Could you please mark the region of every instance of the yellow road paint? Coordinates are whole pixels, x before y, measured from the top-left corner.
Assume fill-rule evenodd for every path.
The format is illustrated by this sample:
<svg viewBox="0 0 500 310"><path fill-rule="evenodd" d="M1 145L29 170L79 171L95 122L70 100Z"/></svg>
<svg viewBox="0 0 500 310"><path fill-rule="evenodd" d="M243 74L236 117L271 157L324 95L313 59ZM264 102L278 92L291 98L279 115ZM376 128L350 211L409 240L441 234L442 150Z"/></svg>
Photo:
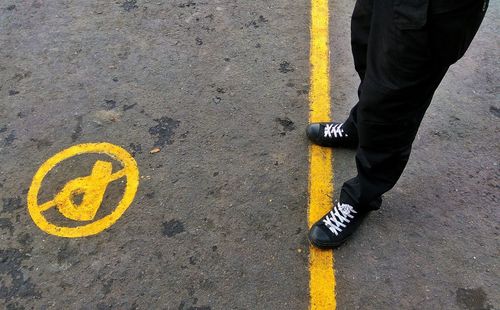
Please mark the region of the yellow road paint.
<svg viewBox="0 0 500 310"><path fill-rule="evenodd" d="M311 0L311 27L310 32L311 40L310 45L311 85L309 98L310 102L310 122L325 122L330 121L330 90L329 67L329 13L328 0ZM309 198L308 221L309 227L318 220L331 209L333 188L332 149L310 145ZM336 309L335 290L335 281L333 265L333 252L329 250L320 250L311 246L309 259L310 281L310 309Z"/></svg>
<svg viewBox="0 0 500 310"><path fill-rule="evenodd" d="M72 238L83 237L97 234L113 225L123 214L133 201L139 184L139 173L137 165L133 157L124 149L115 145L107 143L89 143L74 146L57 153L43 164L36 173L34 177L28 193L28 210L34 222L39 228L47 233L58 236ZM104 154L119 162L123 168L112 174L112 162L97 160L90 175L77 178L68 182L59 193L55 195L53 200L39 204L38 197L43 181L49 172L65 159L84 154ZM97 220L93 221L102 203L106 189L110 183L125 177L126 179L124 194L117 206L111 213ZM66 218L76 222L85 222L84 225L73 227L61 227L49 222L42 213L54 207ZM81 201L77 206L73 200L77 195L82 195Z"/></svg>

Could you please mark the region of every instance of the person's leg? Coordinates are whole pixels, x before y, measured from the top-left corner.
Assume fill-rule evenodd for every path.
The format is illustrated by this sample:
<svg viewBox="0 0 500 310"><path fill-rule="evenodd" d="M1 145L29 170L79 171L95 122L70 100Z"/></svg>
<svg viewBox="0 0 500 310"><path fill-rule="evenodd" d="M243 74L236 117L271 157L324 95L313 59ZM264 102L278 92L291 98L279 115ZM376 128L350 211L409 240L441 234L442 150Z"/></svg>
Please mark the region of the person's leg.
<svg viewBox="0 0 500 310"><path fill-rule="evenodd" d="M367 56L369 35L370 33L371 19L373 7L373 0L357 0L355 6L351 20L351 46L355 69L359 75L360 81L358 89L358 97L360 96L363 82L365 76L367 64ZM348 118L343 124L344 130L349 134L350 134L357 139L356 116L357 104L352 109Z"/></svg>
<svg viewBox="0 0 500 310"><path fill-rule="evenodd" d="M351 45L355 66L361 81L358 90L358 96L366 73L367 59L367 53L373 4L373 0L358 0L355 5L351 20ZM306 133L309 139L314 143L321 146L332 147L345 147L353 149L357 148L358 142L356 123L356 113L357 105L352 110L348 119L343 123L333 122L335 123L318 123L310 124L306 129Z"/></svg>
<svg viewBox="0 0 500 310"><path fill-rule="evenodd" d="M370 31L373 6L373 0L357 0L353 11L351 21L351 47L355 69L360 77L361 83L364 79L367 65L367 57L368 43Z"/></svg>
<svg viewBox="0 0 500 310"><path fill-rule="evenodd" d="M425 112L430 103L435 90L446 73L447 66L430 70L430 76L423 81L412 87L395 90L384 89L379 85L367 78L357 113L357 126L359 138L359 144L356 153L356 164L358 175L354 178L344 183L341 192L340 201L354 205L363 210L375 210L379 208L382 202L381 195L391 189L395 184L404 170L410 156L411 146ZM371 106L377 102L382 102L395 106L371 110Z"/></svg>
<svg viewBox="0 0 500 310"><path fill-rule="evenodd" d="M444 14L427 16L426 26L420 26L417 19L414 27L410 24L400 25L396 22L384 24L381 19L392 21L390 13L397 15L397 5L393 10L390 1L376 2L374 10L374 23L369 43L367 71L364 82L361 86L360 99L356 112L356 123L359 139L359 145L356 156L358 175L343 185L340 200L349 202L366 210L378 209L381 204L381 195L393 187L401 175L409 159L412 144L424 115L436 90L450 65L462 57L478 29L484 15L483 4L479 3L471 7Z"/></svg>
<svg viewBox="0 0 500 310"><path fill-rule="evenodd" d="M338 246L355 230L368 211L378 209L381 204L381 195L393 187L399 178L409 158L411 147L421 121L436 89L447 71L450 61L444 61L442 56L456 53L456 45L438 46L440 36L445 36L450 32L457 32L465 34L455 36L460 39L467 38L460 46L468 46L482 19L480 8L475 11L464 10L454 15L462 22L456 22L453 29L440 23L447 21L442 17L430 16L427 24L427 7L420 7L421 11L403 9L389 1L374 1L368 45L366 70L360 90L360 99L354 112L359 142L356 157L358 175L344 184L341 191L339 205L312 227L309 236L313 244L322 247ZM410 16L398 16L409 12Z"/></svg>

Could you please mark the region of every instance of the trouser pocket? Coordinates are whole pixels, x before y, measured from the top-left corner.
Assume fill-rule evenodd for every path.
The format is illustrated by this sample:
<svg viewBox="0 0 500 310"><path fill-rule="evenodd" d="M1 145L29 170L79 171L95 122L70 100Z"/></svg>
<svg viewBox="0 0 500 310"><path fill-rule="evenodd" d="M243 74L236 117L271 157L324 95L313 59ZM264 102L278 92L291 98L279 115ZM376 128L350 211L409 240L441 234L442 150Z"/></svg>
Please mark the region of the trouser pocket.
<svg viewBox="0 0 500 310"><path fill-rule="evenodd" d="M483 19L488 6L488 0L485 0L468 7L455 11L429 16L429 35L433 55L437 58L442 65L450 65L458 61L465 53L469 47L479 28Z"/></svg>
<svg viewBox="0 0 500 310"><path fill-rule="evenodd" d="M399 0L394 0L393 5L394 22L397 27L402 30L421 29L426 25L427 21L427 14L428 10L429 0L415 0L411 1Z"/></svg>

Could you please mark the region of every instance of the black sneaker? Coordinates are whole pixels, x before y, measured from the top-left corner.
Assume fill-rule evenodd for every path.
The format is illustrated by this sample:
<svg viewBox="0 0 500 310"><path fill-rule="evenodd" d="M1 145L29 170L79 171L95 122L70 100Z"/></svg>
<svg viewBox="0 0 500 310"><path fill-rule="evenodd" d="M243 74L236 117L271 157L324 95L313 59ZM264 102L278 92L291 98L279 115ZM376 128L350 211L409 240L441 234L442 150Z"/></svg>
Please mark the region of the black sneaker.
<svg viewBox="0 0 500 310"><path fill-rule="evenodd" d="M347 240L350 235L358 228L362 221L366 216L368 212L359 212L355 210L353 206L343 203L338 203L335 207L320 220L312 226L309 232L309 239L312 244L320 248L332 248L340 246L343 242Z"/></svg>
<svg viewBox="0 0 500 310"><path fill-rule="evenodd" d="M343 123L330 122L332 123L313 123L308 125L306 129L306 133L308 138L314 143L321 146L330 147L337 147L356 148L358 144L358 140L355 134L347 133L343 127Z"/></svg>

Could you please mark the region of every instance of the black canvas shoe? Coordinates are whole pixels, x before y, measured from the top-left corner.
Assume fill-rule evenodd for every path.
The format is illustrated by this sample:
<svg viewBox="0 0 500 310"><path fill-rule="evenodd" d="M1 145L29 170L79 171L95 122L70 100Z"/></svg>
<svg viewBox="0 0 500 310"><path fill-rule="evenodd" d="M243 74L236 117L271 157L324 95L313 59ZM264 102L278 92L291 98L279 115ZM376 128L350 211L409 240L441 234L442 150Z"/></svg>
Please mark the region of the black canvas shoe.
<svg viewBox="0 0 500 310"><path fill-rule="evenodd" d="M350 133L346 132L343 127L343 123L330 122L332 123L313 123L308 125L306 129L306 133L308 138L314 143L321 146L330 147L337 147L356 148L358 143L357 135Z"/></svg>
<svg viewBox="0 0 500 310"><path fill-rule="evenodd" d="M312 244L320 248L332 248L340 246L343 242L347 240L350 235L358 228L362 221L366 216L368 212L359 212L355 210L353 206L343 203L339 203L334 208L321 219L312 226L309 232L309 239Z"/></svg>

